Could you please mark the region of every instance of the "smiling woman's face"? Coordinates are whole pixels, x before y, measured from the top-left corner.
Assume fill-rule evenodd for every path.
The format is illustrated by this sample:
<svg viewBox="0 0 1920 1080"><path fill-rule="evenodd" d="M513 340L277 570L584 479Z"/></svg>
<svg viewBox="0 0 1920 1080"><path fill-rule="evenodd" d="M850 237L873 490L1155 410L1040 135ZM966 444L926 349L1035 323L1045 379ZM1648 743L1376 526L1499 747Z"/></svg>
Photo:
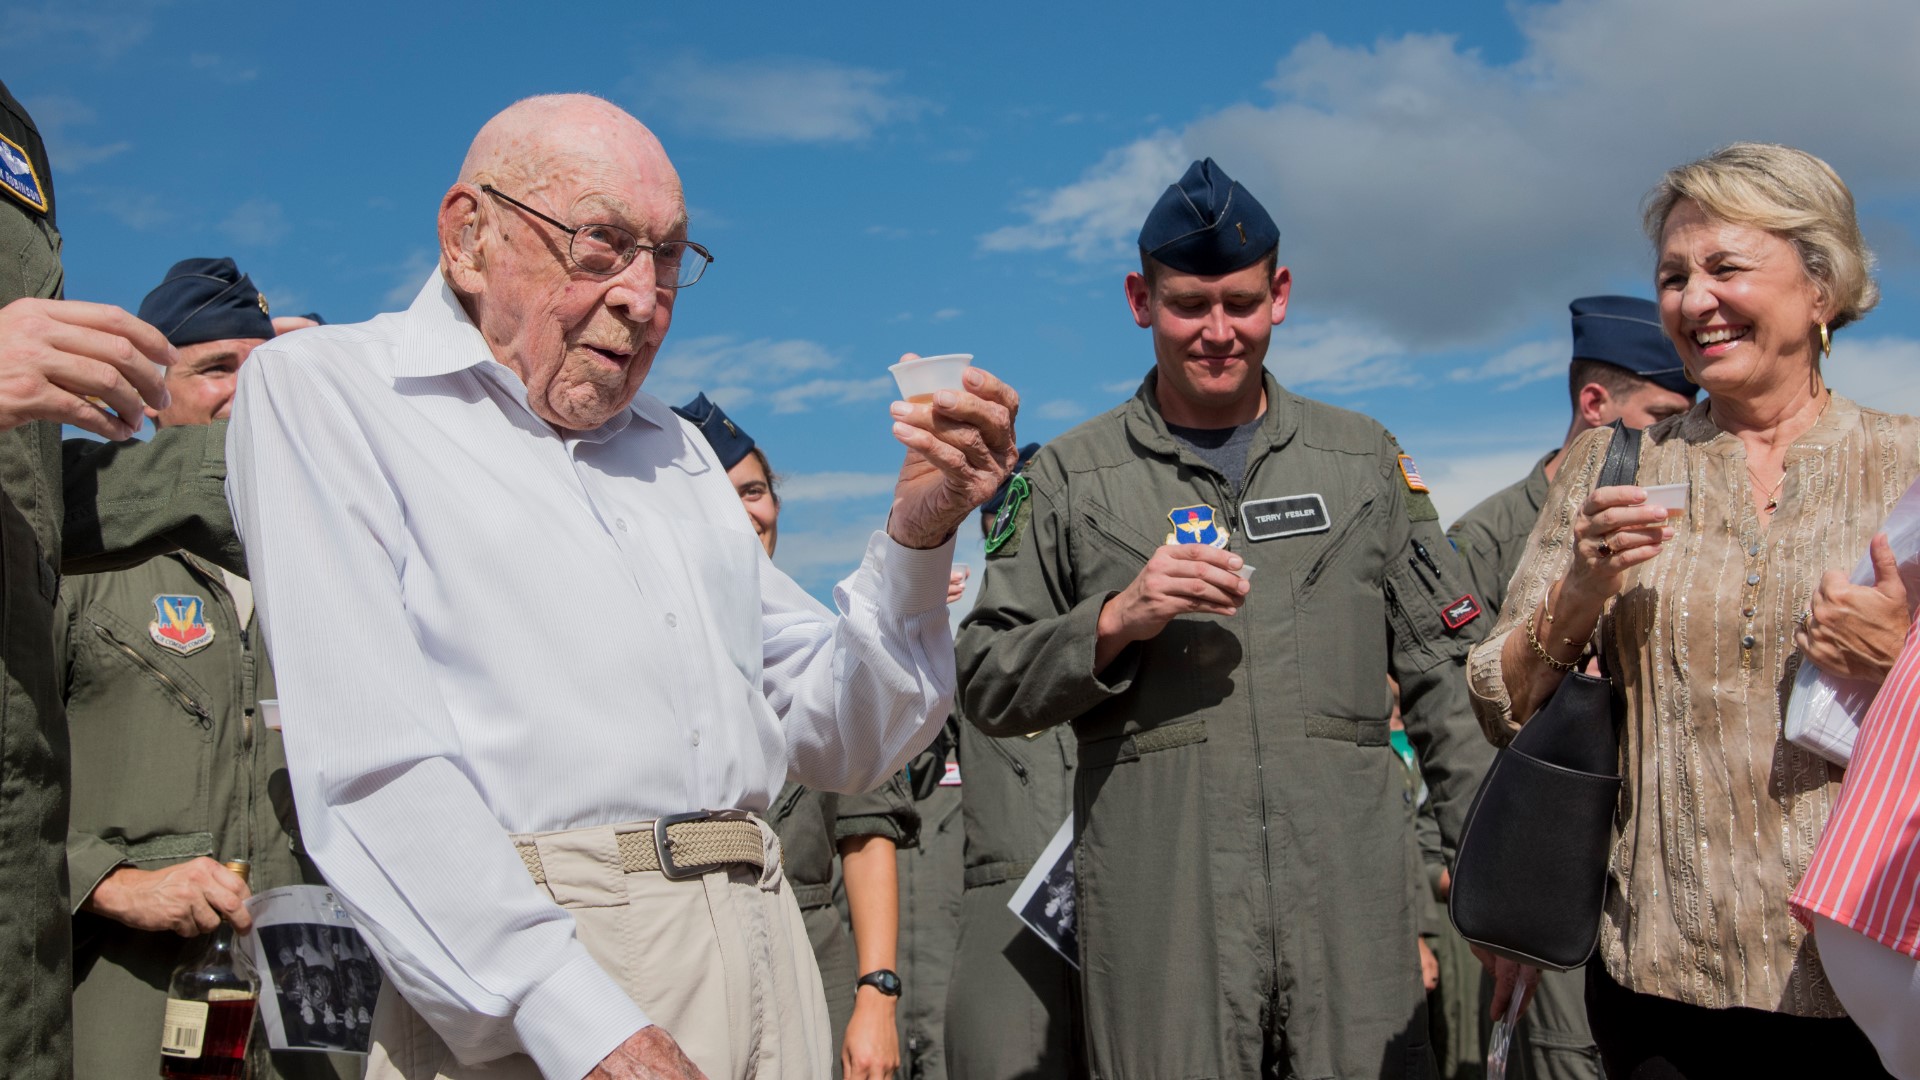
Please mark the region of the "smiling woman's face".
<svg viewBox="0 0 1920 1080"><path fill-rule="evenodd" d="M1769 231L1713 217L1689 199L1676 204L1664 227L1655 277L1663 326L1684 362L1689 377L1711 395L1739 400L1759 396L1796 380L1803 384L1812 377L1819 323L1828 316L1820 290L1808 276L1793 244Z"/></svg>

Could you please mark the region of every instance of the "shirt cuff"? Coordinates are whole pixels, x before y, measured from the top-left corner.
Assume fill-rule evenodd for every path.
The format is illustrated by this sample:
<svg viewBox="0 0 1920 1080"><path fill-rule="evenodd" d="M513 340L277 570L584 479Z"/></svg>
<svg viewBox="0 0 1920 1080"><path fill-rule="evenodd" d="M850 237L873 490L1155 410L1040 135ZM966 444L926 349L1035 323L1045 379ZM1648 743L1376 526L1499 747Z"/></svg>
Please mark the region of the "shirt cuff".
<svg viewBox="0 0 1920 1080"><path fill-rule="evenodd" d="M107 875L120 866L128 865L124 852L97 836L70 832L67 845L67 865L71 914L78 915L97 886Z"/></svg>
<svg viewBox="0 0 1920 1080"><path fill-rule="evenodd" d="M587 1074L634 1033L653 1023L620 986L584 951L536 985L519 1004L512 1024L524 1050L535 1061L544 1076L556 1078L581 1078Z"/></svg>
<svg viewBox="0 0 1920 1080"><path fill-rule="evenodd" d="M875 569L878 582L877 602L881 611L902 617L911 617L945 609L955 543L954 536L936 548L922 550L902 546L883 530L876 530L868 544L866 559Z"/></svg>

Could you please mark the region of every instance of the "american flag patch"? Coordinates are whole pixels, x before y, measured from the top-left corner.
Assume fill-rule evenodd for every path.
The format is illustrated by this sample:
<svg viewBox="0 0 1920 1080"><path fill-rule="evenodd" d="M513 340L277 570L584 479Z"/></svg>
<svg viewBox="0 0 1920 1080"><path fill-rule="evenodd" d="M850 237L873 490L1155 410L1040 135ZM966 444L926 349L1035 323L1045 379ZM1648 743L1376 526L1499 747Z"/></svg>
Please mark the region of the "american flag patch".
<svg viewBox="0 0 1920 1080"><path fill-rule="evenodd" d="M1421 493L1426 493L1430 490L1424 483L1414 459L1409 455L1403 453L1398 456L1399 467L1410 491Z"/></svg>

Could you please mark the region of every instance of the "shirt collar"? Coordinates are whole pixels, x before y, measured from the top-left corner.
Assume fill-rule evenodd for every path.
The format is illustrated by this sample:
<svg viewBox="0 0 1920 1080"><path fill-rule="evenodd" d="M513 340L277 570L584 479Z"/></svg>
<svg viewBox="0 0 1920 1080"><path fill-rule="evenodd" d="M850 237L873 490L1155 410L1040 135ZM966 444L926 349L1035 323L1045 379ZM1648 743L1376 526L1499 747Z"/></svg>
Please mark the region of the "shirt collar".
<svg viewBox="0 0 1920 1080"><path fill-rule="evenodd" d="M392 359L391 374L394 378L432 378L480 368L515 393L524 406L525 387L516 373L498 361L440 270L434 270L404 314L405 326L401 347ZM594 430L571 434L570 439L600 444L626 428L635 416L658 429L673 430L678 421L667 406L644 392L637 393L631 405Z"/></svg>

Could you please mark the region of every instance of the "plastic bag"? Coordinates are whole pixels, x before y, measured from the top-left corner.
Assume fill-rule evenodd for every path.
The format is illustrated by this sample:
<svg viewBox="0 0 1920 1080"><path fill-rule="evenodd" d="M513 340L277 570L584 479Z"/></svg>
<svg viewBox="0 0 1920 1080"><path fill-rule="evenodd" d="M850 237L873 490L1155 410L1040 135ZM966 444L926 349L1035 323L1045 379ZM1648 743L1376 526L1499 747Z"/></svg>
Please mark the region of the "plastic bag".
<svg viewBox="0 0 1920 1080"><path fill-rule="evenodd" d="M1830 676L1803 658L1788 700L1783 731L1789 741L1843 767L1849 764L1859 726L1878 691L1878 685ZM1888 537L1911 603L1920 599L1920 482L1916 482L1898 501L1879 531ZM1852 583L1871 586L1875 579L1870 553L1863 553L1851 576Z"/></svg>

